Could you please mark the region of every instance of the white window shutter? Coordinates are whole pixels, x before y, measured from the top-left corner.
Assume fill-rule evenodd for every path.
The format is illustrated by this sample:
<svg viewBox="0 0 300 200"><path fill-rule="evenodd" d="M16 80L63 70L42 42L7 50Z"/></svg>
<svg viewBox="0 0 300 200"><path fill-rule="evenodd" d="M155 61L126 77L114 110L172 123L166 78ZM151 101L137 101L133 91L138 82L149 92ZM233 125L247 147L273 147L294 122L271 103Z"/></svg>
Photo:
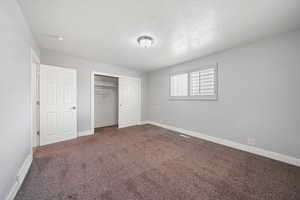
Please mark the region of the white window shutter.
<svg viewBox="0 0 300 200"><path fill-rule="evenodd" d="M209 96L216 95L216 84L215 86L216 78L216 72L215 68L210 68L206 69L192 72L190 74L190 95L193 96Z"/></svg>
<svg viewBox="0 0 300 200"><path fill-rule="evenodd" d="M218 87L217 74L217 65L211 65L213 66L208 66L204 68L203 67L197 70L190 71L180 74L170 75L170 96L172 99L203 100L217 100Z"/></svg>
<svg viewBox="0 0 300 200"><path fill-rule="evenodd" d="M182 74L172 75L171 78L170 82L171 88L171 96L176 97L184 96L188 96L188 73L186 73Z"/></svg>
<svg viewBox="0 0 300 200"><path fill-rule="evenodd" d="M195 71L197 72L191 72L190 75L190 95L192 96L196 96L200 95L200 75L199 71Z"/></svg>

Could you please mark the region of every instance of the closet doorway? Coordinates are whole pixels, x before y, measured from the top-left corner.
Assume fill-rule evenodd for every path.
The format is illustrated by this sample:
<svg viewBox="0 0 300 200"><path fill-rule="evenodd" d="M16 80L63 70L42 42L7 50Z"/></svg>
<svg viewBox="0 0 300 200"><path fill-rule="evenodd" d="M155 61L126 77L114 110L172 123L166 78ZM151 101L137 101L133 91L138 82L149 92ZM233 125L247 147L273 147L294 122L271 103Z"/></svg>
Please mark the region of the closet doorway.
<svg viewBox="0 0 300 200"><path fill-rule="evenodd" d="M95 133L95 129L114 126L121 128L130 126L139 125L141 121L141 80L138 78L122 76L111 74L102 73L96 72L92 72L91 75L91 131L93 135Z"/></svg>
<svg viewBox="0 0 300 200"><path fill-rule="evenodd" d="M99 75L95 75L94 78L94 113L95 129L112 126L117 126L118 124L118 78L114 77Z"/></svg>

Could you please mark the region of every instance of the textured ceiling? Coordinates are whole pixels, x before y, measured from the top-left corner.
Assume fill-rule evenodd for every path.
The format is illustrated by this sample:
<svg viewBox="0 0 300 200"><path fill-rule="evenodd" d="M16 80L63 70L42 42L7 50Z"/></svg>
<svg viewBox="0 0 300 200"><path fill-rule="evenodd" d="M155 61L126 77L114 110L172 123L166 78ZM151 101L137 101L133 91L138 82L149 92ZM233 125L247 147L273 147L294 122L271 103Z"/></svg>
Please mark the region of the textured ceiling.
<svg viewBox="0 0 300 200"><path fill-rule="evenodd" d="M21 3L40 47L87 59L148 71L197 58L218 51L265 37L274 34L300 28L300 0L294 0L191 0L101 0L22 0ZM145 34L154 37L155 42L153 47L148 49L139 48L136 41L137 37ZM58 35L64 36L64 40L60 41L50 37L47 37L43 34Z"/></svg>

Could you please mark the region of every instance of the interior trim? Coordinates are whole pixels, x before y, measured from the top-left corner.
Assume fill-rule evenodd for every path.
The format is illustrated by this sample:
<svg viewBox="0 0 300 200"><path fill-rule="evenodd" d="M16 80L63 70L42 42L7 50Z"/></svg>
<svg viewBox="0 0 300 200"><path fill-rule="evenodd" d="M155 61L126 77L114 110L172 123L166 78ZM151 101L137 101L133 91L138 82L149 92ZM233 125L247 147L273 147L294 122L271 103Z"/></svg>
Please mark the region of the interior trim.
<svg viewBox="0 0 300 200"><path fill-rule="evenodd" d="M25 160L22 165L17 175L16 174L16 178L15 182L10 190L10 191L7 197L6 196L6 200L14 200L14 199L22 184L29 170L32 163L33 157L31 151L30 153Z"/></svg>
<svg viewBox="0 0 300 200"><path fill-rule="evenodd" d="M78 132L78 137L84 136L93 135L93 134L91 130L84 130L86 131L82 131Z"/></svg>

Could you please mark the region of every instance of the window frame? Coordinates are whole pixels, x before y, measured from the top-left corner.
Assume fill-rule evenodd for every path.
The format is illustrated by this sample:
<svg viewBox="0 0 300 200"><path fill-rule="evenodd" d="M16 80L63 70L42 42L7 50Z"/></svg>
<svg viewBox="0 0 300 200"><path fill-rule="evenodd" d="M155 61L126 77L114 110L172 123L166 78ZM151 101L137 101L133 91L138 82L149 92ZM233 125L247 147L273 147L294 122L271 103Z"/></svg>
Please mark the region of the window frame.
<svg viewBox="0 0 300 200"><path fill-rule="evenodd" d="M218 100L218 78L219 80L218 71L218 64L213 64L215 65L204 65L200 67L191 69L189 70L180 71L169 74L169 100L211 100L215 101ZM212 67L215 71L214 87L215 93L214 95L199 95L191 96L191 73L197 71L205 70L207 69L211 69ZM171 77L177 75L181 74L185 74L186 72L188 75L188 89L187 96L171 96Z"/></svg>

